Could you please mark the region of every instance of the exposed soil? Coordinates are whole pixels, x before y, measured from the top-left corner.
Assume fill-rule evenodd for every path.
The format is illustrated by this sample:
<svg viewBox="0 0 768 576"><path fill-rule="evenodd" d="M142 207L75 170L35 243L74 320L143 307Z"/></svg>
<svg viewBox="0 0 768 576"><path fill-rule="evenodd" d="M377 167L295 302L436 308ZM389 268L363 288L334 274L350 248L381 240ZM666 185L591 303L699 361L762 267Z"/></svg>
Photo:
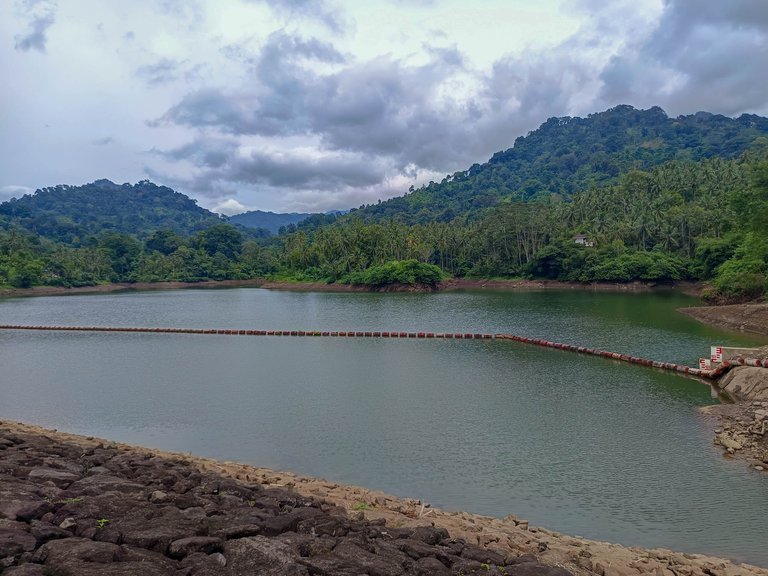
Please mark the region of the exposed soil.
<svg viewBox="0 0 768 576"><path fill-rule="evenodd" d="M768 303L750 303L744 304L692 307L679 309L679 311L702 322L719 327L764 335L768 335Z"/></svg>
<svg viewBox="0 0 768 576"><path fill-rule="evenodd" d="M462 290L541 290L545 289L564 290L581 290L615 292L648 292L662 290L674 290L698 296L702 286L697 283L682 282L663 284L642 282L622 283L594 283L562 282L553 280L497 279L475 279L455 278L444 281L437 286L395 284L382 287L377 287L319 282L303 282L273 281L261 279L188 282L156 282L118 283L69 288L65 287L39 286L28 288L0 288L0 297L16 297L103 293L130 291L225 288L252 287L281 290L334 292L424 292Z"/></svg>
<svg viewBox="0 0 768 576"><path fill-rule="evenodd" d="M247 287L260 287L266 282L262 279L249 279L247 280L232 280L189 282L158 282L154 283L146 282L101 284L92 286L74 287L38 286L27 288L0 288L0 297L19 297L103 293L131 291L166 290L185 289L189 288L194 289L228 288Z"/></svg>
<svg viewBox="0 0 768 576"><path fill-rule="evenodd" d="M768 480L768 401L744 401L732 404L720 404L703 407L701 411L713 420L712 424L714 428L714 444L722 448L724 457L737 459L745 461L751 468L766 475Z"/></svg>
<svg viewBox="0 0 768 576"><path fill-rule="evenodd" d="M497 519L465 513L442 512L416 500L397 498L378 492L270 470L112 443L0 420L0 571L4 576L77 575L199 575L226 574L311 575L490 574L561 576L573 575L628 576L651 574L658 576L768 576L768 569L738 564L718 558L669 551L632 548L560 535L513 517Z"/></svg>

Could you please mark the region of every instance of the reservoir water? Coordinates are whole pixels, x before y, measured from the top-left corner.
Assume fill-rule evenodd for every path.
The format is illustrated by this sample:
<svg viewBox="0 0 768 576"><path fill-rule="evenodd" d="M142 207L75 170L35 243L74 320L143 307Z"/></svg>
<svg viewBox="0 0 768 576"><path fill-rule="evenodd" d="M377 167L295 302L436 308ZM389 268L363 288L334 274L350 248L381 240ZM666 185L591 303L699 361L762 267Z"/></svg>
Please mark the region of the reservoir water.
<svg viewBox="0 0 768 576"><path fill-rule="evenodd" d="M550 529L591 538L720 555L768 566L768 481L741 462L727 462L712 441L712 428L697 408L715 402L707 385L672 374L597 358L505 341L345 339L0 331L0 417L116 440L298 472L421 499L439 507L502 517L511 513ZM767 340L704 327L674 310L696 301L680 294L628 294L560 291L393 294L275 292L256 289L166 291L0 300L0 324L35 324L322 330L417 330L515 333L693 365L715 344L761 345Z"/></svg>

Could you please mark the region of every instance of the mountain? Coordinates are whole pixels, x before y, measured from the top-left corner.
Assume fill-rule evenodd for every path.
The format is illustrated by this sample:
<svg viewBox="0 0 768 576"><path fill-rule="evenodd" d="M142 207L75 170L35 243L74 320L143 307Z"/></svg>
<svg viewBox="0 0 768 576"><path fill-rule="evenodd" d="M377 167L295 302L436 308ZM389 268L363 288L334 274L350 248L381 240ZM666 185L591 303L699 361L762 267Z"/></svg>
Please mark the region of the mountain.
<svg viewBox="0 0 768 576"><path fill-rule="evenodd" d="M310 213L277 213L258 210L238 214L228 218L231 223L238 224L250 228L261 228L269 230L273 234L277 234L281 227L298 223L313 215Z"/></svg>
<svg viewBox="0 0 768 576"><path fill-rule="evenodd" d="M194 200L165 186L158 186L145 179L133 185L127 183L119 185L104 179L80 186L61 185L39 189L33 193L0 204L0 228L4 221L40 235L70 244L76 244L86 237L107 231L125 233L144 238L158 230L171 230L182 235L190 235L225 221L217 215L197 205Z"/></svg>
<svg viewBox="0 0 768 576"><path fill-rule="evenodd" d="M580 191L617 182L620 175L632 169L648 170L672 160L696 161L712 157L735 158L742 154L759 138L768 136L768 118L745 114L736 119L704 112L671 118L659 106L641 111L625 104L584 118L572 117L550 118L537 129L515 140L513 147L496 153L485 164L474 164L469 169L446 176L440 183L432 182L403 196L353 211L353 217L368 222L379 222L392 219L409 224L448 221L459 218L472 220L496 206L515 201L523 201L551 196L569 197Z"/></svg>

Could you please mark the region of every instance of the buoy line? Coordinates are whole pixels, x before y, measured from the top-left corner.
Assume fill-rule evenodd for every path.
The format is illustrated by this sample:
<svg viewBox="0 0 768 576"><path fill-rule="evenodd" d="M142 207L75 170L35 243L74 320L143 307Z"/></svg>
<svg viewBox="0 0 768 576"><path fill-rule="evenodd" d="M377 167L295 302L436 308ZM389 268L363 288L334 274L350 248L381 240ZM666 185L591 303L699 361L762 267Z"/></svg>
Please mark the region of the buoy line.
<svg viewBox="0 0 768 576"><path fill-rule="evenodd" d="M717 378L733 367L741 365L768 368L768 358L758 359L738 357L729 361L724 361L714 368L697 368L675 363L657 361L599 349L504 333L417 332L387 331L319 331L285 330L217 329L176 328L164 327L131 327L85 326L0 325L0 330L72 331L87 332L152 333L182 334L293 337L383 338L422 339L489 340L507 340L549 348L597 356L629 363L646 366L692 376L713 379Z"/></svg>

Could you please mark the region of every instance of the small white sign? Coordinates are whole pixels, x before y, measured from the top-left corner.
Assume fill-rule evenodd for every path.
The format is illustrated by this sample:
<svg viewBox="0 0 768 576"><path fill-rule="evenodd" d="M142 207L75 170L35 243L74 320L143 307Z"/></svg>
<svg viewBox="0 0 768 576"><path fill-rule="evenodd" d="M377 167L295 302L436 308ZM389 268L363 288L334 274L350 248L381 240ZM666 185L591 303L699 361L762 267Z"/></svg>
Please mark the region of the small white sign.
<svg viewBox="0 0 768 576"><path fill-rule="evenodd" d="M702 358L700 358L699 363L700 369L707 369L705 370L711 369L711 360Z"/></svg>
<svg viewBox="0 0 768 576"><path fill-rule="evenodd" d="M716 362L722 362L722 360L723 348L718 346L715 346L711 347L711 361Z"/></svg>

